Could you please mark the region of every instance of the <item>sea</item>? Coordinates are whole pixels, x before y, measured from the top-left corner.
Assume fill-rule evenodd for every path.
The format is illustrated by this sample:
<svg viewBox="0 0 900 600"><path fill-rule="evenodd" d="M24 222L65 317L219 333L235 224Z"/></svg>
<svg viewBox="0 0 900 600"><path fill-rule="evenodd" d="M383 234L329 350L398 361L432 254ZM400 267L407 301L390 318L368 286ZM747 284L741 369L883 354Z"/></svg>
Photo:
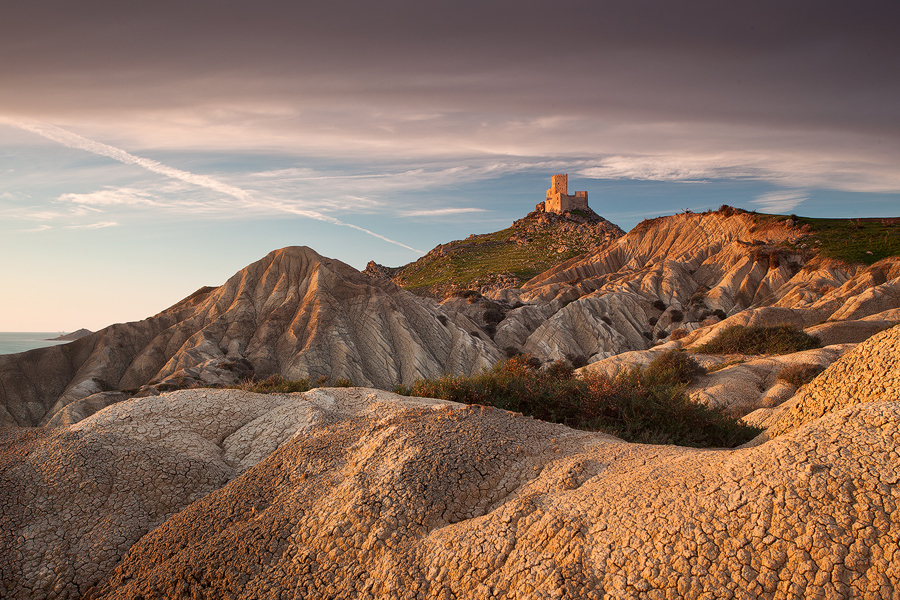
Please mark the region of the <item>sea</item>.
<svg viewBox="0 0 900 600"><path fill-rule="evenodd" d="M0 332L0 355L18 353L37 348L41 348L66 343L58 341L47 341L69 332Z"/></svg>

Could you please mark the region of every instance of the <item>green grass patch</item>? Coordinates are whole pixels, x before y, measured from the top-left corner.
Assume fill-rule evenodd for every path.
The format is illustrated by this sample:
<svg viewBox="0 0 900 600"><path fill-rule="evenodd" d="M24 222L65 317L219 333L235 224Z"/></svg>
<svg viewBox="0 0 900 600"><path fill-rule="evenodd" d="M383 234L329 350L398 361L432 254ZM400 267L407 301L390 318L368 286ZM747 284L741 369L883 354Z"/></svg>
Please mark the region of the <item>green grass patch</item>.
<svg viewBox="0 0 900 600"><path fill-rule="evenodd" d="M796 245L806 244L808 248L817 249L821 256L853 264L859 263L869 265L888 257L900 255L900 223L895 219L826 219L798 217L799 224L808 226L810 230L809 235Z"/></svg>
<svg viewBox="0 0 900 600"><path fill-rule="evenodd" d="M584 430L606 432L631 442L681 445L699 447L732 447L748 441L757 435L761 430L747 426L721 409L708 407L691 401L684 390L684 384L669 378L669 369L652 364L645 370L636 368L612 377L590 372L575 378L571 368L563 363L556 363L546 370L537 369L527 356L520 355L472 377L450 376L418 381L410 386L398 386L394 391L403 395L439 398L461 403L493 406Z"/></svg>
<svg viewBox="0 0 900 600"><path fill-rule="evenodd" d="M695 352L703 354L786 354L820 347L820 340L801 331L789 325L782 325L769 327L733 325L724 329L712 340L696 348Z"/></svg>
<svg viewBox="0 0 900 600"><path fill-rule="evenodd" d="M572 223L564 220L541 226L530 226L527 219L509 228L492 233L477 235L444 244L413 263L401 267L394 280L411 292L440 296L448 289L469 289L500 276L517 278L519 285L561 262L584 253L610 239L602 230L592 230L590 225L573 232L565 228Z"/></svg>
<svg viewBox="0 0 900 600"><path fill-rule="evenodd" d="M508 241L517 231L511 228L497 232L478 236L473 239L451 242L443 247L443 255L426 259L421 259L403 268L397 275L402 281L404 288L414 291L436 286L455 286L461 288L471 287L475 282L497 274L511 274L524 282L560 262L576 256L584 251L581 247L573 247L559 253L552 249L552 233L532 234L530 243L520 244Z"/></svg>
<svg viewBox="0 0 900 600"><path fill-rule="evenodd" d="M787 215L753 214L754 220L759 225L764 225L790 218L796 223L798 238L794 243L784 244L787 248L810 255L815 253L824 258L834 259L850 264L861 264L870 265L882 259L894 256L900 256L900 218L826 219Z"/></svg>

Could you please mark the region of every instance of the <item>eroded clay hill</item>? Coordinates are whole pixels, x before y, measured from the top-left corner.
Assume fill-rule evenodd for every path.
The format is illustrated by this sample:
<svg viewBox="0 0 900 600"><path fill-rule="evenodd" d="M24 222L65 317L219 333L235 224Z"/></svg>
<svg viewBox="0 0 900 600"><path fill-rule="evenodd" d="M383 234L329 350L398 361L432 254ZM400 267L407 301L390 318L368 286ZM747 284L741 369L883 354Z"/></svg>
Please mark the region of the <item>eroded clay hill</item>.
<svg viewBox="0 0 900 600"><path fill-rule="evenodd" d="M385 389L445 373L470 374L512 352L527 352L545 363L556 360L593 363L632 351L645 351L680 336L687 346L700 344L730 324L772 325L788 323L821 337L825 345L857 343L898 320L900 301L900 257L888 258L866 268L813 258L782 246L800 233L787 222L757 223L749 213L683 214L647 221L611 243L604 220L598 250L555 266L520 288L464 292L438 302L410 294L384 278L365 276L341 262L324 258L307 248L284 248L245 268L219 288L205 288L180 303L144 321L115 325L66 345L0 357L0 424L26 426L74 423L105 406L134 395L201 384L229 384L243 377L277 374L290 379L327 377ZM510 246L508 235L496 243Z"/></svg>
<svg viewBox="0 0 900 600"><path fill-rule="evenodd" d="M398 396L374 390L327 388L300 394L261 396L233 390L188 390L118 403L70 427L9 432L0 441L0 552L16 560L0 562L5 596L37 598L608 598L892 598L900 582L900 508L896 486L900 483L900 377L895 349L900 345L900 326L860 344L819 379L841 391L838 403L811 391L806 406L817 406L769 441L747 450L706 450L631 444L600 434L581 432L494 409ZM860 394L858 380L883 381L879 395Z"/></svg>
<svg viewBox="0 0 900 600"><path fill-rule="evenodd" d="M525 305L505 312L503 321L496 326L495 344L529 353L544 361L577 357L590 363L627 351L645 350L657 343L671 341L673 332L690 335L685 342L716 333L719 327L737 323L767 325L786 323L802 328L830 322L815 332L832 343L858 342L879 328L860 324L838 325L900 307L900 258L889 258L866 268L817 259L808 262L803 253L784 249L783 243L799 236L797 229L781 221L759 226L748 213L724 214L714 212L701 214L687 213L643 222L613 244L590 255L563 263L526 283L522 289L506 289L489 294L489 299L507 306Z"/></svg>
<svg viewBox="0 0 900 600"><path fill-rule="evenodd" d="M469 373L498 361L500 354L490 342L471 334L479 329L459 313L447 314L433 301L405 292L389 281L372 280L344 263L322 257L306 247L280 249L242 270L218 288L204 288L182 302L145 321L115 325L66 345L0 357L0 425L32 426L73 422L126 396L101 392L112 390L135 390L149 384L157 390L203 383L226 384L251 374L261 377L276 373L288 378L346 378L357 384L385 388L446 372Z"/></svg>

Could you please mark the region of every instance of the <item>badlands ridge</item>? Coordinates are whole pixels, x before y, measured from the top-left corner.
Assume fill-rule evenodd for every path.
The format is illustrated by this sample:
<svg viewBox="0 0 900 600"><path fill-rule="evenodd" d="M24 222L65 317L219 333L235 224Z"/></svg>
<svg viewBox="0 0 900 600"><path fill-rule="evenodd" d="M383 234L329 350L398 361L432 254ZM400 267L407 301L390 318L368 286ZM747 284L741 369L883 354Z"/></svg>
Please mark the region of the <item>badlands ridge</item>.
<svg viewBox="0 0 900 600"><path fill-rule="evenodd" d="M432 301L302 248L277 250L216 288L206 288L148 320L113 326L63 346L0 357L0 419L11 428L0 430L0 553L0 595L35 598L553 598L703 598L896 597L899 580L900 353L900 259L889 259L866 268L807 259L778 245L798 234L782 222L756 229L748 215L681 214L645 224L589 255L570 260L520 287ZM661 349L698 346L728 324L792 324L820 336L826 348L782 357L730 357L735 364L700 378L690 390L698 401L729 406L767 430L744 449L712 450L631 444L603 434L577 431L495 409L399 396L378 389L448 372L471 373L518 349L545 361L578 357L595 370L648 362ZM170 389L203 382L226 384L248 374L350 379L361 388L322 388L301 394L259 395L237 390ZM786 364L812 362L829 368L798 392L775 381ZM725 358L699 357L710 365Z"/></svg>

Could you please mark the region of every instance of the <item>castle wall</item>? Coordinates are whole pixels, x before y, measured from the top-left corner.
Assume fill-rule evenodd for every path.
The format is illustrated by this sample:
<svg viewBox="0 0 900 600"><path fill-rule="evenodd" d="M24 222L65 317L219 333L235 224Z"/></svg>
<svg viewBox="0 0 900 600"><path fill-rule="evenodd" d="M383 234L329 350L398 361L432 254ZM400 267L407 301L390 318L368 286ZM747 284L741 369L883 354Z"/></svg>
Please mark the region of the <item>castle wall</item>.
<svg viewBox="0 0 900 600"><path fill-rule="evenodd" d="M550 192L548 189L548 194L544 204L545 211L550 212L559 213L563 212L562 203L562 198L569 198L557 192Z"/></svg>
<svg viewBox="0 0 900 600"><path fill-rule="evenodd" d="M557 192L562 195L567 195L567 174L557 174L552 176L551 181L551 186L549 191Z"/></svg>
<svg viewBox="0 0 900 600"><path fill-rule="evenodd" d="M546 199L544 203L544 210L548 212L552 212L560 214L572 210L588 210L588 196L586 191L576 191L574 195L567 195L567 174L558 174L551 177L551 187L547 190Z"/></svg>

